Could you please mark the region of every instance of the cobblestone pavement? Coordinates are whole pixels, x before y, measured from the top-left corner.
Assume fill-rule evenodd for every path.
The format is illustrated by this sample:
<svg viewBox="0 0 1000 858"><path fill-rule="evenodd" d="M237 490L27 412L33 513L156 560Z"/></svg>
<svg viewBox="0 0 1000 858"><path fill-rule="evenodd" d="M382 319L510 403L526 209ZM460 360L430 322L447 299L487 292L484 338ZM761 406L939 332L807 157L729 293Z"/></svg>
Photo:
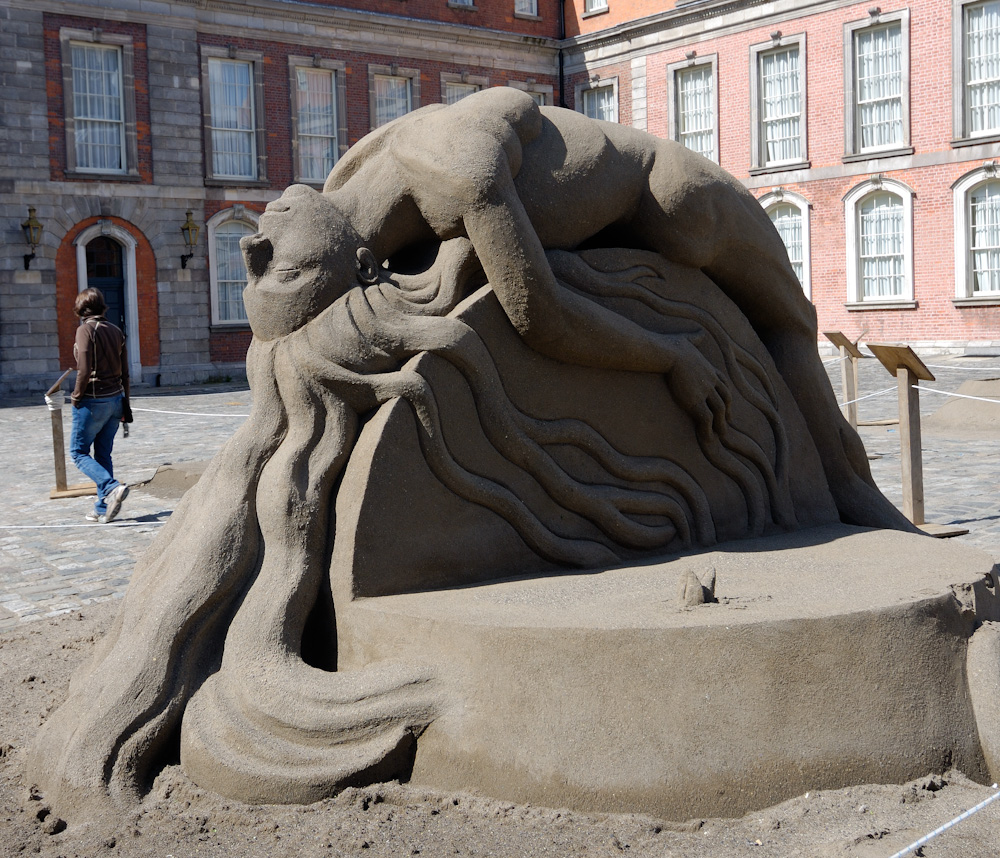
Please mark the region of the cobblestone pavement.
<svg viewBox="0 0 1000 858"><path fill-rule="evenodd" d="M0 630L122 596L135 562L173 510L176 501L159 499L136 485L113 525L85 523L84 515L92 507L92 498L49 500L48 493L55 486L50 415L40 396L0 404L0 456L8 486L0 496ZM132 401L136 419L128 438L117 437L114 466L120 478L133 485L149 480L159 465L204 461L211 458L249 413L250 394L246 386L211 386L170 389L138 389ZM927 520L939 524L960 524L971 531L955 540L982 548L1000 561L1000 438L961 439L924 435L924 477ZM897 426L861 426L860 432L870 453L873 476L892 502L901 505L899 440ZM891 388L888 392L859 402L861 423L896 417L895 380L872 358L860 364L860 393L864 395ZM938 380L925 386L953 392L966 379L1000 377L1000 358L927 358ZM945 403L944 395L921 394L921 412L925 417ZM840 365L832 361L827 366L836 391L840 391ZM67 463L68 483L83 482L82 475ZM67 441L71 417L68 403L63 410Z"/></svg>

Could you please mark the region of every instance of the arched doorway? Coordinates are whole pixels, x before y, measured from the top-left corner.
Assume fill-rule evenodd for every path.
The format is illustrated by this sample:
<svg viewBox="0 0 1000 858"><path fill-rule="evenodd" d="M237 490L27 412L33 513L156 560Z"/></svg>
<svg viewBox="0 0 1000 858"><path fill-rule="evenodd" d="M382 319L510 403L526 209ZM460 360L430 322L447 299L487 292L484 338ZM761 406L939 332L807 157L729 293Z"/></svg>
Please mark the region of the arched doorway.
<svg viewBox="0 0 1000 858"><path fill-rule="evenodd" d="M103 235L87 243L85 250L88 287L97 288L103 293L107 304L106 319L121 329L128 338L130 332L126 321L125 292L125 281L123 271L122 249L119 243Z"/></svg>
<svg viewBox="0 0 1000 858"><path fill-rule="evenodd" d="M78 292L92 286L101 289L108 305L107 319L122 328L125 334L130 376L134 382L142 381L142 367L140 359L138 302L136 256L137 241L127 230L107 220L103 220L81 231L74 241L77 258Z"/></svg>

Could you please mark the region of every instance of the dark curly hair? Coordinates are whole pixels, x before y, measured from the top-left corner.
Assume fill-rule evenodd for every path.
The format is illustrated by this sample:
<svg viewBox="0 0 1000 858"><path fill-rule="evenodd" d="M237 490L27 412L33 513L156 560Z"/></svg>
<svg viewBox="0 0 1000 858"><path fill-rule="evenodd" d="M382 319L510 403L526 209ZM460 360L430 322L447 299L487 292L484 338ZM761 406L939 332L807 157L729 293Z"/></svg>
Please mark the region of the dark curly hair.
<svg viewBox="0 0 1000 858"><path fill-rule="evenodd" d="M102 315L106 310L107 306L102 292L96 288L88 288L77 295L74 304L74 311L78 317L83 318Z"/></svg>

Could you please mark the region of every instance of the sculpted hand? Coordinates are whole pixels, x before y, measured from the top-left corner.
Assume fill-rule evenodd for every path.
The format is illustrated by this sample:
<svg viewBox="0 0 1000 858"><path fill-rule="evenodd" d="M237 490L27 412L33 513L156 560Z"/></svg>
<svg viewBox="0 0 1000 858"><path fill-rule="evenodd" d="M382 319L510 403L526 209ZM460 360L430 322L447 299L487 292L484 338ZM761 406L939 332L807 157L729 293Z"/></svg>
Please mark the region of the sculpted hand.
<svg viewBox="0 0 1000 858"><path fill-rule="evenodd" d="M667 380L674 398L678 405L690 414L695 423L700 437L708 437L713 431L717 434L722 432L731 415L732 398L724 378L699 349L697 345L704 337L704 333L692 336L678 336L675 342L675 363L667 375Z"/></svg>

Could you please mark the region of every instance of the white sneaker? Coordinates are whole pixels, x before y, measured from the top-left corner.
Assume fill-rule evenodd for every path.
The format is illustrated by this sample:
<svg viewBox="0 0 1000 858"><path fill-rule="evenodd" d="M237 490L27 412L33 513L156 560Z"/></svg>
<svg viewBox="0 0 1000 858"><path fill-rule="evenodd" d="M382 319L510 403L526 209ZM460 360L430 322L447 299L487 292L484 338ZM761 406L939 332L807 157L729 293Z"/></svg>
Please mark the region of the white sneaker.
<svg viewBox="0 0 1000 858"><path fill-rule="evenodd" d="M110 523L117 515L121 507L122 502L127 498L129 491L129 487L124 484L120 484L108 494L104 500L107 506L106 512L102 518L105 520L101 523Z"/></svg>
<svg viewBox="0 0 1000 858"><path fill-rule="evenodd" d="M107 523L106 515L100 515L93 510L92 510L87 513L85 517L87 521L101 523Z"/></svg>

